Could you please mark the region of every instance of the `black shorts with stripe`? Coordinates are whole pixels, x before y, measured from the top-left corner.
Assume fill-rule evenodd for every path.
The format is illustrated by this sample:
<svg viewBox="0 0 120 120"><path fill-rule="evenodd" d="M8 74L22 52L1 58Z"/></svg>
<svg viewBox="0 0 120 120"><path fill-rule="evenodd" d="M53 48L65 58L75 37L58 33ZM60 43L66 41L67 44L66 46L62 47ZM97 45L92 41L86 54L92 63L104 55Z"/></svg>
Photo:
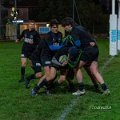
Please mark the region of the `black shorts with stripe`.
<svg viewBox="0 0 120 120"><path fill-rule="evenodd" d="M36 48L36 46L35 45L25 44L24 44L22 48L21 57L22 58L29 58L30 60L30 57Z"/></svg>
<svg viewBox="0 0 120 120"><path fill-rule="evenodd" d="M81 60L87 63L94 61L98 61L99 51L97 46L91 46L84 48L82 53L80 59Z"/></svg>
<svg viewBox="0 0 120 120"><path fill-rule="evenodd" d="M38 61L34 61L32 60L33 69L35 73L37 73L41 72L41 63Z"/></svg>

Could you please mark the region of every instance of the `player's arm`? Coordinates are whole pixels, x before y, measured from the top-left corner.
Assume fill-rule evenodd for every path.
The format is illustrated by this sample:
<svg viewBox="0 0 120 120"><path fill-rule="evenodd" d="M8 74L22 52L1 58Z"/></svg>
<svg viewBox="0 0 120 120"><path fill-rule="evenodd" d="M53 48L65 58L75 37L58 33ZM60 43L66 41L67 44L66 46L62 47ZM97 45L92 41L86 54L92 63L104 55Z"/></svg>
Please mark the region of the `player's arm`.
<svg viewBox="0 0 120 120"><path fill-rule="evenodd" d="M64 66L68 63L67 62L68 48L64 47L59 50L57 52L54 56L52 60L52 63L58 66Z"/></svg>
<svg viewBox="0 0 120 120"><path fill-rule="evenodd" d="M91 35L84 27L83 29L78 31L79 36L81 39L81 36L83 33L84 32L88 40L89 38L90 40L91 41L86 43L85 41L85 43L83 42L80 44L83 46L90 45L91 46L95 46L96 45L96 41Z"/></svg>
<svg viewBox="0 0 120 120"><path fill-rule="evenodd" d="M61 66L61 63L54 57L53 56L52 63L57 66Z"/></svg>
<svg viewBox="0 0 120 120"><path fill-rule="evenodd" d="M63 54L63 50L61 49L60 51L59 49L52 59L52 63L56 66L61 66L61 63L59 61L59 57Z"/></svg>
<svg viewBox="0 0 120 120"><path fill-rule="evenodd" d="M35 35L36 38L34 42L34 44L38 45L41 40L40 35L36 30L36 37Z"/></svg>
<svg viewBox="0 0 120 120"><path fill-rule="evenodd" d="M60 42L60 46L62 44L63 46L63 39L62 41L63 35L60 31L59 35L60 33L60 39L61 37Z"/></svg>
<svg viewBox="0 0 120 120"><path fill-rule="evenodd" d="M18 43L24 36L25 31L24 31L21 33L21 36L20 34L16 40L16 43Z"/></svg>

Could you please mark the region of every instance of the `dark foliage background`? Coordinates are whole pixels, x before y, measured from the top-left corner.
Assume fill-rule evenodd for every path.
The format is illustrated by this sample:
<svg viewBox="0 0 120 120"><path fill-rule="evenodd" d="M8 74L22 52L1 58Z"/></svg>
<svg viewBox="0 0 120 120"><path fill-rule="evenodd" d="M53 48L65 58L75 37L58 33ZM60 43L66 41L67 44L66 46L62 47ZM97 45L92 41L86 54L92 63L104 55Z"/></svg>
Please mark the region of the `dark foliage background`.
<svg viewBox="0 0 120 120"><path fill-rule="evenodd" d="M111 11L111 0L74 0L76 1L75 12L75 20L77 23L82 25L86 27L93 33L104 33L108 32L109 20L109 14ZM29 8L29 18L31 19L35 19L33 20L41 22L46 21L50 21L50 19L56 18L60 21L65 17L70 16L68 17L72 17L73 15L73 0L17 0L17 6L28 6ZM14 0L4 0L4 5L11 6L15 5L14 4Z"/></svg>

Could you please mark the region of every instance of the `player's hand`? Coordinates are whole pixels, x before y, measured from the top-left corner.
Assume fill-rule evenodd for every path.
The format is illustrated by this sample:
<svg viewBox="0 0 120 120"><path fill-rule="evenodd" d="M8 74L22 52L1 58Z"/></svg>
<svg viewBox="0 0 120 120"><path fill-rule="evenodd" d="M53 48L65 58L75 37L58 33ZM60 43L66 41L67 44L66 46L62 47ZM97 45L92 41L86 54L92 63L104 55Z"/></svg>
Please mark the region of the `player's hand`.
<svg viewBox="0 0 120 120"><path fill-rule="evenodd" d="M31 40L30 39L29 44L33 44L33 40Z"/></svg>
<svg viewBox="0 0 120 120"><path fill-rule="evenodd" d="M61 66L66 66L68 62L66 61L62 63Z"/></svg>
<svg viewBox="0 0 120 120"><path fill-rule="evenodd" d="M16 39L15 42L18 43L19 41L19 39Z"/></svg>
<svg viewBox="0 0 120 120"><path fill-rule="evenodd" d="M96 43L94 42L90 42L90 43L91 46L95 46Z"/></svg>

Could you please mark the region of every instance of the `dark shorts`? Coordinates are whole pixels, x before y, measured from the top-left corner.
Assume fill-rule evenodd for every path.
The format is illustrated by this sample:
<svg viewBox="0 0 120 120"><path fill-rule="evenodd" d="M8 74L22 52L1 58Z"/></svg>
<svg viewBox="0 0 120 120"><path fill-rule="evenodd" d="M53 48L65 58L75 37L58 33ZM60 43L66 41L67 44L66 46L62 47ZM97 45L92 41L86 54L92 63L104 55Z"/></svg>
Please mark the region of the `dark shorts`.
<svg viewBox="0 0 120 120"><path fill-rule="evenodd" d="M30 57L34 51L36 47L34 46L26 46L28 45L22 47L21 58L30 58Z"/></svg>
<svg viewBox="0 0 120 120"><path fill-rule="evenodd" d="M32 60L33 69L35 73L37 73L41 72L41 63L36 61L34 61Z"/></svg>
<svg viewBox="0 0 120 120"><path fill-rule="evenodd" d="M75 79L74 78L74 69L70 68L68 65L64 67L60 67L59 69L60 73L60 75L66 75L66 79L69 80Z"/></svg>
<svg viewBox="0 0 120 120"><path fill-rule="evenodd" d="M69 68L67 74L66 78L68 79L66 80L70 80L74 79L74 74L75 76L74 71L74 69L73 68Z"/></svg>
<svg viewBox="0 0 120 120"><path fill-rule="evenodd" d="M84 61L85 62L89 63L93 61L98 61L99 51L97 46L91 47L93 46L89 46L89 47L83 49L83 52L80 58L80 60Z"/></svg>
<svg viewBox="0 0 120 120"><path fill-rule="evenodd" d="M60 75L67 75L68 67L68 65L67 65L63 67L59 67Z"/></svg>
<svg viewBox="0 0 120 120"><path fill-rule="evenodd" d="M51 59L53 59L49 56L42 56L41 59L41 63L43 67L49 66L50 68L52 66Z"/></svg>
<svg viewBox="0 0 120 120"><path fill-rule="evenodd" d="M52 57L52 53L47 44L44 44L44 46L41 52L41 56L40 57L42 66L44 67L48 67L46 66L51 67L52 65L52 61L51 63Z"/></svg>

